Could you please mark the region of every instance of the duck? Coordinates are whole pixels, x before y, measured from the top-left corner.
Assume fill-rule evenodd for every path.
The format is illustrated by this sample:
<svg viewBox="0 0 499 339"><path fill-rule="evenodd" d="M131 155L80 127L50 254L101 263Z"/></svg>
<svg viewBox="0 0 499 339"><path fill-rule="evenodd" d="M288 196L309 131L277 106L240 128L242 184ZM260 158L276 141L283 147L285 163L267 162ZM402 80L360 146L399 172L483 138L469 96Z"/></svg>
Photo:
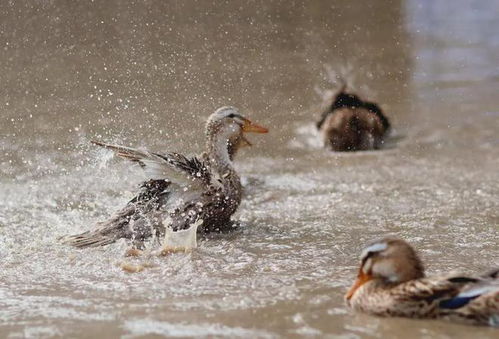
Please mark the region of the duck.
<svg viewBox="0 0 499 339"><path fill-rule="evenodd" d="M245 135L247 133L267 133L269 129L252 122L241 114L236 107L225 106L218 109L207 119L205 129L206 149L201 155L189 157L176 152L158 153L95 141L93 144L115 152L116 155L142 167L149 179L140 185L138 194L108 220L98 223L95 229L79 234L63 238L65 243L79 248L103 246L113 243L122 238L131 240L135 248L143 248L146 241L151 238L159 239L165 235L166 228L174 232L189 229L192 224L198 225L198 233L223 232L233 228L231 217L241 203L242 187L240 178L234 167L233 160L239 149L251 145Z"/></svg>
<svg viewBox="0 0 499 339"><path fill-rule="evenodd" d="M499 268L484 275L473 277L451 273L426 277L423 264L417 253L411 245L402 239L391 237L386 237L369 243L362 252L357 277L345 296L346 304L353 310L383 317L399 317L441 319L469 324L499 327Z"/></svg>
<svg viewBox="0 0 499 339"><path fill-rule="evenodd" d="M347 90L347 85L344 81L343 84L333 95L332 103L328 107L322 114L320 119L316 125L322 139L324 147L337 152L357 151L378 149L382 146L385 137L391 126L389 121L378 104L362 99L356 94Z"/></svg>

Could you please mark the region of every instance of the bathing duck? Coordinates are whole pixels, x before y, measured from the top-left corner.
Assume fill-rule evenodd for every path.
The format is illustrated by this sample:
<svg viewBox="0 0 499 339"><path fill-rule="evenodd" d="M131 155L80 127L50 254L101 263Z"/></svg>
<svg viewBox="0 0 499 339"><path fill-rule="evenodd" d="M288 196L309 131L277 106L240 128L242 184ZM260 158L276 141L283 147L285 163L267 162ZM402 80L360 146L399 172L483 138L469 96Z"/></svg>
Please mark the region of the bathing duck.
<svg viewBox="0 0 499 339"><path fill-rule="evenodd" d="M113 151L119 156L139 164L151 179L142 184L138 193L127 205L108 220L98 224L96 229L65 238L65 242L77 247L92 247L110 244L121 238L131 239L136 247L143 247L143 242L153 236L160 237L165 234L165 228L169 227L174 231L187 229L195 223L200 225L197 230L203 232L223 231L231 228L231 217L238 207L241 201L242 188L240 179L233 165L233 159L239 148L250 144L243 133L268 133L267 129L254 123L242 116L235 107L221 107L210 116L206 124L206 151L198 157L187 157L178 153L157 153L94 141L94 144Z"/></svg>
<svg viewBox="0 0 499 339"><path fill-rule="evenodd" d="M323 141L325 147L338 152L379 149L383 142L384 137L390 127L390 123L383 113L380 107L373 102L365 101L355 94L347 92L345 83L333 97L333 102L323 113L320 120L316 123L321 134Z"/></svg>
<svg viewBox="0 0 499 339"><path fill-rule="evenodd" d="M395 238L385 238L368 244L362 252L360 267L356 280L345 297L347 305L355 310L379 316L389 316L419 318L439 318L478 325L499 326L499 269L480 277L470 277L452 274L437 276L425 277L423 265L415 250L406 241Z"/></svg>

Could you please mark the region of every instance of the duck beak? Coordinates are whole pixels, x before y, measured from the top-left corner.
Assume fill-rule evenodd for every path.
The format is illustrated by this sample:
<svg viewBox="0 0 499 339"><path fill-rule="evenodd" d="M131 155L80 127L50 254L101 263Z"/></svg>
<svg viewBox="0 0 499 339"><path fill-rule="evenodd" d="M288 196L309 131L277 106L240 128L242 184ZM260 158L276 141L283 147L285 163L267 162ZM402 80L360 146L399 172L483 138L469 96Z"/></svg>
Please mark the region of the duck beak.
<svg viewBox="0 0 499 339"><path fill-rule="evenodd" d="M250 133L268 133L268 129L264 127L251 122L250 120L246 119L245 118L242 128L243 132Z"/></svg>
<svg viewBox="0 0 499 339"><path fill-rule="evenodd" d="M361 266L356 280L349 290L345 296L345 299L348 301L352 298L357 289L367 282L373 279L372 275L366 274L364 273Z"/></svg>

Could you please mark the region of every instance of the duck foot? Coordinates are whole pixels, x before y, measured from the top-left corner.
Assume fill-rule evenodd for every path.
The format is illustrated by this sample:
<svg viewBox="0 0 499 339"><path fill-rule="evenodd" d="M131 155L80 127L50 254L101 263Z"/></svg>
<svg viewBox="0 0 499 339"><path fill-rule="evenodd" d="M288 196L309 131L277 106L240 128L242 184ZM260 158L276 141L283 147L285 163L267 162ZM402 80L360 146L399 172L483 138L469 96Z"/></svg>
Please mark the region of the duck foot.
<svg viewBox="0 0 499 339"><path fill-rule="evenodd" d="M131 248L127 250L124 255L126 257L138 257L143 255L145 253L141 250L136 248Z"/></svg>
<svg viewBox="0 0 499 339"><path fill-rule="evenodd" d="M125 262L124 262L120 264L121 269L126 272L131 273L138 273L144 270L145 268L145 266L141 265L136 265Z"/></svg>

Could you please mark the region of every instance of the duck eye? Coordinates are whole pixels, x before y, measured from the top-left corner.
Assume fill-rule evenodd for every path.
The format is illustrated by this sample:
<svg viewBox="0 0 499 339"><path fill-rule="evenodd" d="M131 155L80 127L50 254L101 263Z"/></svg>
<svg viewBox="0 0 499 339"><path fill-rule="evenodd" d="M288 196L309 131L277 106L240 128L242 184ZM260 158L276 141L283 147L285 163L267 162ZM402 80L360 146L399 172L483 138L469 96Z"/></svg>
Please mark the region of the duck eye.
<svg viewBox="0 0 499 339"><path fill-rule="evenodd" d="M231 118L235 118L236 115L233 113L230 114L226 117Z"/></svg>
<svg viewBox="0 0 499 339"><path fill-rule="evenodd" d="M368 252L363 259L365 261L367 261L367 259L371 258L377 254L379 252Z"/></svg>

